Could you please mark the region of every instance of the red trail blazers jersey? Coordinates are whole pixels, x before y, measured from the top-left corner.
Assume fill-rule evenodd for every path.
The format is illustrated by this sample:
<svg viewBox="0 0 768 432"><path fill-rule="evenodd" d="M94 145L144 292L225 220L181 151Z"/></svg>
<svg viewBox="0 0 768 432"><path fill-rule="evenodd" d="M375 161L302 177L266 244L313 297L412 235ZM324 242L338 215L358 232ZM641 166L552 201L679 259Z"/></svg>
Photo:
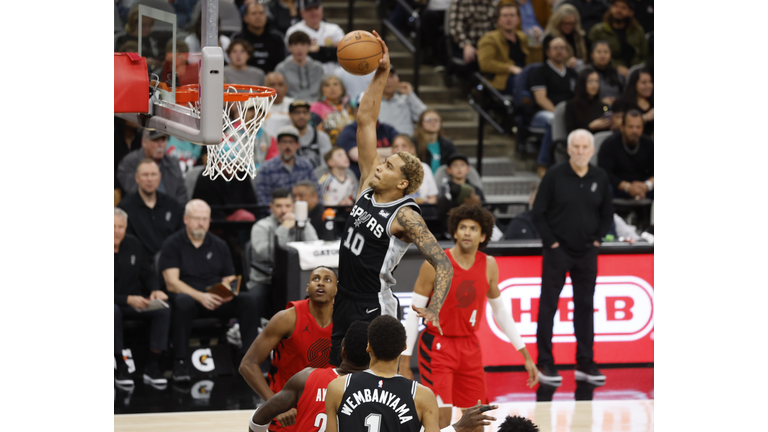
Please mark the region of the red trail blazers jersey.
<svg viewBox="0 0 768 432"><path fill-rule="evenodd" d="M327 388L331 381L339 376L333 367L313 370L309 375L305 384L304 389L297 405L297 415L294 430L304 432L318 432L326 430L327 422L325 403Z"/></svg>

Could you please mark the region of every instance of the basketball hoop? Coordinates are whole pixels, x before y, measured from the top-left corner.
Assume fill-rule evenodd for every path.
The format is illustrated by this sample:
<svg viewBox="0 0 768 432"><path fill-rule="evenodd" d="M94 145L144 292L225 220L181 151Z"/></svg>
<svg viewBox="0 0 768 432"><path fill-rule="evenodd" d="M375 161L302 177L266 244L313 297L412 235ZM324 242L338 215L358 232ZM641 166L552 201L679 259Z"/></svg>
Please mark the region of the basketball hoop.
<svg viewBox="0 0 768 432"><path fill-rule="evenodd" d="M276 97L276 90L267 87L231 84L225 84L223 94L224 104L223 111L222 142L217 145L208 145L207 164L203 174L213 180L220 176L229 182L234 178L243 181L248 175L253 179L256 175L256 168L254 160L254 145L256 137ZM177 88L174 105L188 108L188 115L200 118L199 85L193 84ZM172 104L163 95L165 86L160 84L161 92L159 104L164 105Z"/></svg>

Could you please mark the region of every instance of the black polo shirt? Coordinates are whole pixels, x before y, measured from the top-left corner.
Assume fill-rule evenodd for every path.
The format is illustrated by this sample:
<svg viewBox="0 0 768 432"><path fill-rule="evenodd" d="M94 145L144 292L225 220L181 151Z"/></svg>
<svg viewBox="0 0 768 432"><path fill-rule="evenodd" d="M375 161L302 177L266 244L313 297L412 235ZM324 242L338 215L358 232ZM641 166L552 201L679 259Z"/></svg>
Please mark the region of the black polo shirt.
<svg viewBox="0 0 768 432"><path fill-rule="evenodd" d="M136 295L146 297L153 291L159 289L159 281L156 275L150 271L148 260L144 259L143 254L143 248L139 240L135 237L131 235L126 235L119 247L118 252L114 254L114 300L115 304L127 305L127 295Z"/></svg>
<svg viewBox="0 0 768 432"><path fill-rule="evenodd" d="M559 242L564 251L574 256L581 256L593 247L593 241L600 241L609 231L613 217L608 175L601 168L591 165L585 177L578 177L567 160L550 168L540 183L533 207L533 222L541 236L544 247L549 248L554 242Z"/></svg>
<svg viewBox="0 0 768 432"><path fill-rule="evenodd" d="M157 192L157 201L154 208L149 208L144 202L138 192L134 192L125 197L118 206L129 215L127 233L137 237L144 247L146 259L151 260L160 249L164 241L171 235L184 227L183 220L184 208L174 199L163 193Z"/></svg>
<svg viewBox="0 0 768 432"><path fill-rule="evenodd" d="M653 140L645 135L641 135L638 146L630 147L624 146L621 133L617 132L602 143L598 156L598 166L606 171L613 188L617 189L621 181L639 181L643 182L654 175L654 149Z"/></svg>
<svg viewBox="0 0 768 432"><path fill-rule="evenodd" d="M178 268L180 272L179 278L183 282L200 291L204 291L209 286L221 281L223 277L235 275L235 270L228 246L223 240L208 231L200 248L195 248L187 234L186 229L182 229L167 238L162 247L159 266L161 272L169 268Z"/></svg>
<svg viewBox="0 0 768 432"><path fill-rule="evenodd" d="M548 59L542 66L532 71L529 80L530 87L532 92L539 89L545 88L547 97L555 106L559 103L573 98L577 77L577 73L574 69L566 67L563 73L556 69Z"/></svg>

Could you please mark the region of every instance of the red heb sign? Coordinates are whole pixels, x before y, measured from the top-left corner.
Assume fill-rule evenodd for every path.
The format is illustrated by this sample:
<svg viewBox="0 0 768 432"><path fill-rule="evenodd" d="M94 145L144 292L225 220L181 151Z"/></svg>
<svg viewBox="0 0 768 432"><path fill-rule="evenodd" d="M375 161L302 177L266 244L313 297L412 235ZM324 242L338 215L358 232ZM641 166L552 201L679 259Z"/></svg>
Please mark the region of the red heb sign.
<svg viewBox="0 0 768 432"><path fill-rule="evenodd" d="M653 255L648 254L632 255L600 255L598 259L598 275L594 298L595 358L596 363L632 363L653 362L653 325L654 303L653 280ZM499 283L501 294L533 359L537 360L536 336L538 307L540 292L542 258L538 256L525 257L496 257L500 272ZM569 277L561 293L553 330L553 352L557 364L574 364L576 347L573 324L573 307L571 282ZM490 305L486 303L486 313L478 334L482 347L485 366L522 365L522 357L517 353L494 321Z"/></svg>

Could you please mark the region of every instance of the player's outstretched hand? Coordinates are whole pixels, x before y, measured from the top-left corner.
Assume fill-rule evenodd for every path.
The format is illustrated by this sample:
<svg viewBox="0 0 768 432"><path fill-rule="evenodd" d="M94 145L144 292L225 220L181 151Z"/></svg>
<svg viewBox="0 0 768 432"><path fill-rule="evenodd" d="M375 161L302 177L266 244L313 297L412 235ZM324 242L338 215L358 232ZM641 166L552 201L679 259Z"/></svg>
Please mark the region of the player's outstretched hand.
<svg viewBox="0 0 768 432"><path fill-rule="evenodd" d="M430 322L437 328L441 335L443 335L442 329L439 324L439 313L429 309L429 307L425 308L419 308L413 305L412 304L412 309L416 312L418 316L424 319L425 323Z"/></svg>
<svg viewBox="0 0 768 432"><path fill-rule="evenodd" d="M279 421L282 426L291 426L295 424L297 411L296 408L291 408L290 410L275 417L275 420Z"/></svg>
<svg viewBox="0 0 768 432"><path fill-rule="evenodd" d="M539 380L538 375L538 370L536 366L533 361L529 359L525 361L525 365L524 366L529 376L526 383L529 388L533 388L537 384Z"/></svg>
<svg viewBox="0 0 768 432"><path fill-rule="evenodd" d="M497 420L495 419L497 418L484 414L484 412L499 408L495 405L482 405L480 400L478 400L477 405L466 410L464 412L460 420L456 423L452 425L456 432L471 432L480 427L486 426L492 424L489 422Z"/></svg>
<svg viewBox="0 0 768 432"><path fill-rule="evenodd" d="M390 64L390 60L388 48L384 41L374 29L372 33L378 40L382 47L383 56L379 61L379 68L384 70L388 70Z"/></svg>

